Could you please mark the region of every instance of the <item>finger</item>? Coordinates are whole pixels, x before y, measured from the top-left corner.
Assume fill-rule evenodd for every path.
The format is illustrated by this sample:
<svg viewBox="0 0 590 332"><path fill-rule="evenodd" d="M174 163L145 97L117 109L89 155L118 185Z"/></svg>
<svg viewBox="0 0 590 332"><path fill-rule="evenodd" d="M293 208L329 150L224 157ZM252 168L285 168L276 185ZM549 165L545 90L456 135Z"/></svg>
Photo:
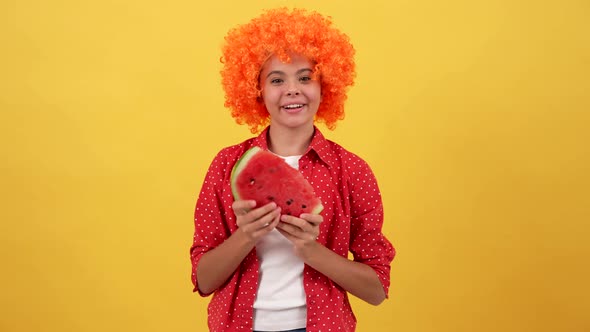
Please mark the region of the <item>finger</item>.
<svg viewBox="0 0 590 332"><path fill-rule="evenodd" d="M281 217L281 221L290 224L299 228L305 232L311 232L316 225L309 222L303 219L287 215L282 215Z"/></svg>
<svg viewBox="0 0 590 332"><path fill-rule="evenodd" d="M263 216L257 220L256 220L252 223L255 225L259 228L268 226L272 223L278 218L280 222L280 213L281 209L280 207L271 211Z"/></svg>
<svg viewBox="0 0 590 332"><path fill-rule="evenodd" d="M280 222L280 209L279 207L276 211L276 215L274 212L264 217L264 219L271 215L274 217L270 222L265 222L267 220L262 221L266 223L264 223L263 229L267 232L269 232L276 228L277 226Z"/></svg>
<svg viewBox="0 0 590 332"><path fill-rule="evenodd" d="M296 226L284 222L278 224L277 229L284 235L288 235L287 238L291 240L297 239L309 241L315 241L318 237L318 232L313 230L309 231L304 231L300 228Z"/></svg>
<svg viewBox="0 0 590 332"><path fill-rule="evenodd" d="M314 225L318 225L322 223L323 221L323 217L320 215L316 214L312 214L304 213L305 214L301 214L300 218Z"/></svg>
<svg viewBox="0 0 590 332"><path fill-rule="evenodd" d="M293 235L299 238L307 240L317 240L320 231L319 227L321 222L323 221L323 217L321 215L305 214L300 215L303 218L298 218L291 216L286 215L281 218L284 223L280 225L289 225L297 229L292 229L288 227L285 229Z"/></svg>
<svg viewBox="0 0 590 332"><path fill-rule="evenodd" d="M248 212L248 218L253 221L253 220L257 220L261 218L271 212L277 208L277 206L275 202L271 202L259 208L254 209Z"/></svg>
<svg viewBox="0 0 590 332"><path fill-rule="evenodd" d="M247 214L250 210L256 206L256 201L252 200L239 200L233 202L232 207L233 210L236 215L237 216L241 216Z"/></svg>
<svg viewBox="0 0 590 332"><path fill-rule="evenodd" d="M274 220L280 216L280 207L264 215L260 218L256 219L252 218L251 213L246 216L239 217L238 224L244 231L249 232L255 232L270 225Z"/></svg>
<svg viewBox="0 0 590 332"><path fill-rule="evenodd" d="M285 233L295 238L300 238L300 236L305 233L300 229L300 228L284 222L280 222L277 226L277 229L281 231L283 233Z"/></svg>
<svg viewBox="0 0 590 332"><path fill-rule="evenodd" d="M276 212L274 211L252 224L246 227L252 227L253 232L255 237L260 237L268 233L277 227L280 221L280 207ZM275 217L268 222L267 221L269 216Z"/></svg>

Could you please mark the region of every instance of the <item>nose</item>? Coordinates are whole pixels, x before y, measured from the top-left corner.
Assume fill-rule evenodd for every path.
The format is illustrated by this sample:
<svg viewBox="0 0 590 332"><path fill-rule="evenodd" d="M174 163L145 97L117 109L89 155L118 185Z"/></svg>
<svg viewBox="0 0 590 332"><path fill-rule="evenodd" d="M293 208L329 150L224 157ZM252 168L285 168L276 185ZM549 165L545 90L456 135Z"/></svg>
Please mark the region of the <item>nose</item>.
<svg viewBox="0 0 590 332"><path fill-rule="evenodd" d="M293 96L298 96L300 93L299 88L297 84L297 81L292 79L290 79L287 81L286 90L286 95L290 97Z"/></svg>

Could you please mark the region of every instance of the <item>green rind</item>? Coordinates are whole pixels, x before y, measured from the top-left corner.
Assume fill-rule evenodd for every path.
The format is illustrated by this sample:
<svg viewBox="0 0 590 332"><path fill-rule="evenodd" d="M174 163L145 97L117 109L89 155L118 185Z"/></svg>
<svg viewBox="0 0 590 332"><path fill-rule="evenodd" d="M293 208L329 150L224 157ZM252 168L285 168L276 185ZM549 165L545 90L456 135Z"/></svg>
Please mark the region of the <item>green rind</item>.
<svg viewBox="0 0 590 332"><path fill-rule="evenodd" d="M232 192L235 200L239 200L241 199L237 191L236 182L238 176L244 168L248 161L257 153L262 149L255 146L246 151L240 158L236 163L233 168L230 176L230 180Z"/></svg>
<svg viewBox="0 0 590 332"><path fill-rule="evenodd" d="M324 207L321 202L320 204L319 202L319 205L318 205L309 213L314 214L319 214L323 211Z"/></svg>

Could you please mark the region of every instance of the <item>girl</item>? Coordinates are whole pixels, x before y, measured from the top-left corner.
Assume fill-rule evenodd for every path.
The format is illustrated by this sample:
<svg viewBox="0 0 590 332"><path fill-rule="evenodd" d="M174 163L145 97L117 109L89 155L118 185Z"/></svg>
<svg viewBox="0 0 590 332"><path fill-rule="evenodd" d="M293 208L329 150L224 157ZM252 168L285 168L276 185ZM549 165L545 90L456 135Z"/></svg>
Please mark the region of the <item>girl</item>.
<svg viewBox="0 0 590 332"><path fill-rule="evenodd" d="M195 229L191 253L193 290L204 296L213 295L208 311L209 331L355 331L356 321L346 293L352 294L373 305L379 305L388 295L390 266L395 253L391 243L382 235L383 207L378 186L373 173L365 161L324 137L315 125L315 121L322 122L331 130L343 116L347 88L352 86L354 77L354 50L346 35L334 28L330 20L317 13L302 10L274 9L232 30L226 36L223 52L222 84L226 94L226 106L239 124L247 124L253 133L260 134L239 144L222 149L214 159L207 173L197 202L194 219ZM243 153L253 146L258 146L282 157L306 177L323 203L324 209L320 215L303 214L299 216L283 215L275 203L257 207L253 201L234 201L229 180L233 166ZM347 259L350 251L354 260Z"/></svg>

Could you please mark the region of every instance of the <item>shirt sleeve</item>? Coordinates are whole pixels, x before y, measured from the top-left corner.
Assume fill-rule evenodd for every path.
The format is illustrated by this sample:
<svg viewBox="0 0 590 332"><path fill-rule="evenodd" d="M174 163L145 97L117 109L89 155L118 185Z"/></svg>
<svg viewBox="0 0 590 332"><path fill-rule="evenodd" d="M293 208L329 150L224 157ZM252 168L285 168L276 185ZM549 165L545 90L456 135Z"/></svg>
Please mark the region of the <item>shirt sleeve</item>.
<svg viewBox="0 0 590 332"><path fill-rule="evenodd" d="M374 269L383 287L386 297L388 297L388 293L390 282L390 265L395 255L395 249L386 237L382 234L382 227L384 218L382 198L380 192L375 176L367 163L362 160L356 162L355 174L351 174L351 227L350 250L353 255L354 260L365 264Z"/></svg>
<svg viewBox="0 0 590 332"><path fill-rule="evenodd" d="M198 264L201 258L205 253L221 244L231 233L227 225L223 203L223 186L227 165L227 161L222 151L213 160L207 172L198 197L194 214L194 232L193 243L190 249L190 255L192 266L192 280L194 287L193 291L198 293L202 296L206 296L211 295L203 293L199 290L197 278L197 270Z"/></svg>

